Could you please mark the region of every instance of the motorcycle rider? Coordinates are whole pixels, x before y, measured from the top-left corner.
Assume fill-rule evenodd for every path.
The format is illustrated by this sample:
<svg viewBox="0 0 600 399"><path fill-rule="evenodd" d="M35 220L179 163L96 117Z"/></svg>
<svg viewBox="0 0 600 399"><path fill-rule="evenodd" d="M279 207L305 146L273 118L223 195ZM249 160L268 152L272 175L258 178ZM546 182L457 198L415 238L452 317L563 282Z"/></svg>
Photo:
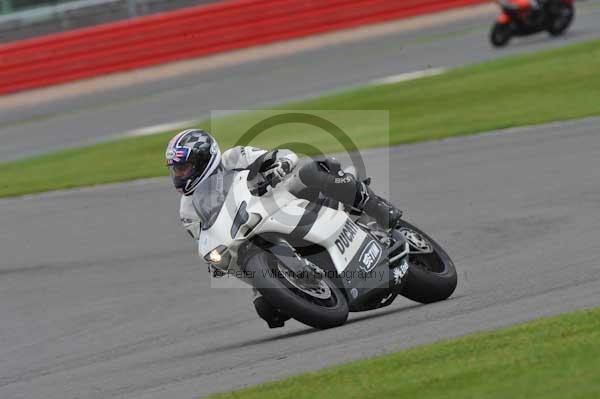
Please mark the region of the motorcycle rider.
<svg viewBox="0 0 600 399"><path fill-rule="evenodd" d="M543 17L543 12L541 7L542 3L542 1L538 0L528 0L530 12L530 16L531 22L535 24L539 24L541 23L544 16Z"/></svg>
<svg viewBox="0 0 600 399"><path fill-rule="evenodd" d="M268 178L282 178L293 170L298 164L298 157L293 151L282 149L268 151L246 146L237 146L222 153L214 137L205 131L197 129L188 129L178 133L168 143L165 155L171 178L177 191L181 193L180 204L180 216L183 226L194 239L198 239L201 230L200 221L192 203L192 197L200 183L219 170L249 170L249 180L259 173ZM383 228L392 228L397 224L402 214L399 210L373 192L367 183L358 181L355 176L342 170L338 161L333 158L326 158L318 161L308 161L298 166L297 175L299 190L308 188L317 190L326 196L373 217ZM254 304L257 312L268 324L270 328L282 327L289 317L283 314L255 290ZM218 275L218 270L212 269L213 275Z"/></svg>
<svg viewBox="0 0 600 399"><path fill-rule="evenodd" d="M508 0L508 3L512 5L516 6L520 9L528 9L535 10L540 8L540 4L538 0Z"/></svg>
<svg viewBox="0 0 600 399"><path fill-rule="evenodd" d="M529 16L532 23L538 23L543 15L541 7L544 0L509 0L509 3L515 5L519 9L525 11L529 11Z"/></svg>

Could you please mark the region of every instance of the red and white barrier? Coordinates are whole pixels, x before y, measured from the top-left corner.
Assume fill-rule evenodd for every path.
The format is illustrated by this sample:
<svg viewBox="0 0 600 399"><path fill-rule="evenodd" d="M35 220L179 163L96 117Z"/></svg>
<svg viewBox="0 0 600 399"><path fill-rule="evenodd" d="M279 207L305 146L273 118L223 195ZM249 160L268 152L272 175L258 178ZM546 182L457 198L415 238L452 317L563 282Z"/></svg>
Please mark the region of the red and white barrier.
<svg viewBox="0 0 600 399"><path fill-rule="evenodd" d="M482 3L487 0L234 0L191 8L37 38L17 42L0 46L0 94L7 93L163 63L292 38L411 16Z"/></svg>

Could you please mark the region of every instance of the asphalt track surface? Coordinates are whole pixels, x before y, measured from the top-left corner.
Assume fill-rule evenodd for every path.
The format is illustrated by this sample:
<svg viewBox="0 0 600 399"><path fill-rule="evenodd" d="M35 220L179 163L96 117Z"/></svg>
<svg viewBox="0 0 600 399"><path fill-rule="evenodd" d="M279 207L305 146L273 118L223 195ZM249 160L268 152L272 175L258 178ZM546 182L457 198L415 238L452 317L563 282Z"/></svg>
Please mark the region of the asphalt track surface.
<svg viewBox="0 0 600 399"><path fill-rule="evenodd" d="M390 307L371 313L352 314L347 325L332 330L318 331L291 320L283 329L271 330L255 315L248 290L210 288L207 271L194 254L194 245L177 223L177 199L166 178L0 201L0 238L0 397L8 399L135 398L193 398L217 391L224 391L338 363L471 332L490 329L574 309L600 305L600 176L597 172L600 149L599 119L593 119L363 152L377 190L391 189L391 197L407 211L407 219L417 224L440 241L454 259L459 271L459 286L451 300L424 306L400 298Z"/></svg>
<svg viewBox="0 0 600 399"><path fill-rule="evenodd" d="M451 300L426 306L401 299L381 311L351 315L348 325L330 331L317 331L292 321L281 330L271 330L255 315L247 290L211 289L205 267L197 260L194 245L178 224L177 199L166 178L0 201L0 380L0 399L137 398L194 398L402 348L580 308L600 305L600 175L596 173L600 148L599 119L584 120L366 152L362 153L376 188L389 194L407 213L407 219L433 235L449 251L459 270L459 287ZM100 98L80 98L77 103L57 103L44 110L21 110L14 120L31 118L36 112L53 112L80 107L80 111L0 128L0 159L93 140L114 131L191 117L212 107L240 108L256 99L268 103L430 66L450 66L585 39L598 34L598 10L591 2L566 40L527 39L500 53L490 50L482 36L487 32L489 20L475 20L466 25L439 27L428 33L411 33L402 49L392 47L403 35L315 51L270 62L271 74L261 62L234 68L236 78L230 83L210 79L233 71L208 72L200 83L193 76L112 93ZM362 55L352 64L329 55L350 50ZM189 100L205 90L213 99L190 104ZM112 97L123 100L116 106L99 106ZM305 74L311 78L300 82L289 78ZM168 90L147 98L163 84ZM72 130L83 123L87 129Z"/></svg>
<svg viewBox="0 0 600 399"><path fill-rule="evenodd" d="M373 79L431 68L457 66L496 58L510 54L522 53L600 37L600 0L577 2L578 17L575 24L565 37L551 40L544 34L514 41L507 49L499 51L490 47L488 33L497 11L493 10L485 15L447 22L425 29L405 31L344 44L334 45L283 57L272 58L208 71L193 73L149 83L84 95L66 100L58 100L30 107L0 109L0 161L6 161L55 149L85 144L134 129L176 121L195 119L208 115L211 110L252 108L363 84Z"/></svg>

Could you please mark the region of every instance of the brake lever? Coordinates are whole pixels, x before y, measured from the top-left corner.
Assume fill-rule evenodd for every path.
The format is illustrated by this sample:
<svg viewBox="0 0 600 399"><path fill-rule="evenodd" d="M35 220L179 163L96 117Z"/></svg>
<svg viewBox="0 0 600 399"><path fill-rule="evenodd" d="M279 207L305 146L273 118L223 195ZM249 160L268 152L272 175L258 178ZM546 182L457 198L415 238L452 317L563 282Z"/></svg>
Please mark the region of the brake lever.
<svg viewBox="0 0 600 399"><path fill-rule="evenodd" d="M256 184L256 188L251 191L253 195L261 196L266 193L272 191L277 185L283 181L283 179L278 177L274 175L270 175L268 176L263 176L264 181Z"/></svg>

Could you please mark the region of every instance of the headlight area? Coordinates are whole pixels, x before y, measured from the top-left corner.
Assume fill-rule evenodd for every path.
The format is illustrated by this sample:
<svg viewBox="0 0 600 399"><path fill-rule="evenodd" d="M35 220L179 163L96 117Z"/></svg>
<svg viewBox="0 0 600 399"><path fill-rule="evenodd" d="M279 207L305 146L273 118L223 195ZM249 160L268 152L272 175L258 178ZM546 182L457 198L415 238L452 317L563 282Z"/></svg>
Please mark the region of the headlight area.
<svg viewBox="0 0 600 399"><path fill-rule="evenodd" d="M205 256L204 255L204 260L208 263L222 270L227 270L230 264L231 260L231 255L226 246L221 245L216 248L212 250Z"/></svg>

